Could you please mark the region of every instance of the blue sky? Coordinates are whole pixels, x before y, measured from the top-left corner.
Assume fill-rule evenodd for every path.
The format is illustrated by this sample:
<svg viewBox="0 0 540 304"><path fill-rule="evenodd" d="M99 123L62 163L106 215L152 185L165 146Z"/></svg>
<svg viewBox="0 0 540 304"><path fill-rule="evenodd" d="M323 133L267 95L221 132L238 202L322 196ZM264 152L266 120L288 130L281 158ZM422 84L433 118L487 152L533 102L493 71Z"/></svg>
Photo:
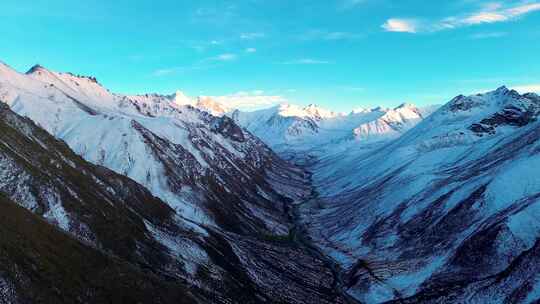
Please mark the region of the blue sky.
<svg viewBox="0 0 540 304"><path fill-rule="evenodd" d="M96 76L101 83L116 92L129 93L171 93L179 89L190 95L234 96L246 100L244 105L261 105L269 100L276 102L284 100L300 104L315 103L334 110L344 111L363 106L394 106L406 101L421 105L444 103L454 95L493 89L504 84L511 87L540 91L540 1L497 1L469 0L437 1L413 0L322 0L318 1L296 0L181 1L165 0L68 1L60 0L3 0L0 6L2 46L0 50L0 59L23 72L36 62L52 69Z"/></svg>

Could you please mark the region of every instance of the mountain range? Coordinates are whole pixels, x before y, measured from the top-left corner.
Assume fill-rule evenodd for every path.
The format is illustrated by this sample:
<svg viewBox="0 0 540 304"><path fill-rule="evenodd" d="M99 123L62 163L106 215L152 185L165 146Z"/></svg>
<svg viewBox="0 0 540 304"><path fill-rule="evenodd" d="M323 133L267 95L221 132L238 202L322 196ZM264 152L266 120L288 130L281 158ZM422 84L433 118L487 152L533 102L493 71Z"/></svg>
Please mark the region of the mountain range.
<svg viewBox="0 0 540 304"><path fill-rule="evenodd" d="M23 74L0 62L0 217L0 299L0 303L94 303L98 302L195 303L531 303L540 299L540 179L537 170L540 166L540 97L534 93L520 94L505 87L483 94L456 97L442 106L420 108L408 103L394 108L357 109L348 113L337 113L312 105L305 107L286 104L251 112L234 109L209 97L190 98L179 92L169 95L150 94L133 96L110 92L93 77L55 72L38 65Z"/></svg>

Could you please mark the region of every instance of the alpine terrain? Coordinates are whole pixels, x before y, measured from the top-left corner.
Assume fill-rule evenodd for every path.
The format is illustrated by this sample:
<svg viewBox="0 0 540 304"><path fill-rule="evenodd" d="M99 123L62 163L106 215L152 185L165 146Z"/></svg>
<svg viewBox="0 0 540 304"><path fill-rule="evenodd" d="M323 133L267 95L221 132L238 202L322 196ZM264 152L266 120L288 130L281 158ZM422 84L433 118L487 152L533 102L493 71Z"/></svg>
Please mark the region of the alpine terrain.
<svg viewBox="0 0 540 304"><path fill-rule="evenodd" d="M522 94L504 87L487 93L456 97L443 106L419 107L407 103L394 108L357 109L348 113L331 112L313 104L306 107L284 104L257 111L242 111L208 97L189 98L180 91L170 95L126 95L110 92L93 77L51 71L38 64L23 74L0 62L0 303L534 303L540 300L540 97L533 93Z"/></svg>

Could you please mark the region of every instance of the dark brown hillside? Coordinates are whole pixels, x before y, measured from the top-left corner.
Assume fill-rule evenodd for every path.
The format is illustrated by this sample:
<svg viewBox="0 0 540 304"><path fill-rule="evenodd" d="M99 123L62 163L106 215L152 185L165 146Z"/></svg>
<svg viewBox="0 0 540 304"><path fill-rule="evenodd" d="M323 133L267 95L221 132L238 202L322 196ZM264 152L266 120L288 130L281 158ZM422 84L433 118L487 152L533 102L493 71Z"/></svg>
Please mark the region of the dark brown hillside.
<svg viewBox="0 0 540 304"><path fill-rule="evenodd" d="M172 283L166 282L151 274L144 273L127 263L102 253L77 241L30 212L18 206L0 193L0 303L172 303L194 303L195 301L184 286L176 282Z"/></svg>

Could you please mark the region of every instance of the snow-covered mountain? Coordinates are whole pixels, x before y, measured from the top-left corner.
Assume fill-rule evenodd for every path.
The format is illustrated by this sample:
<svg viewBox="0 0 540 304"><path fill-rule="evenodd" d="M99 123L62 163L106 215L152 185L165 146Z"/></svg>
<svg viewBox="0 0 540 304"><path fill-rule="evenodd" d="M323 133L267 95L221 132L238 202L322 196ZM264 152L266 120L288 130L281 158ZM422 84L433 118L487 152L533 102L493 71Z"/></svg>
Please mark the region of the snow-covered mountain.
<svg viewBox="0 0 540 304"><path fill-rule="evenodd" d="M206 231L181 218L169 207L136 182L102 167L91 165L72 152L64 143L55 139L28 119L17 116L3 102L0 106L0 198L3 216L9 216L10 223L25 219L17 225L29 225L20 231L18 226L11 227L3 219L0 223L2 234L0 241L2 259L7 257L9 262L2 260L0 276L15 285L12 296L24 301L34 302L41 298L53 302L68 302L77 298L72 292L86 288L90 293L81 292L79 296L89 302L94 302L107 294L114 295L112 288L98 283L93 288L78 281L69 285L61 275L90 278L95 282L112 264L109 280L115 277L124 284L134 284L125 281L128 277L153 281L156 286L149 285L142 290L163 290L166 285L164 277L155 276L160 273L179 280L175 284L179 290L185 290L184 279L196 280L196 269L213 263L200 243L205 237ZM17 209L15 203L47 221L46 222ZM115 296L129 296L130 291L117 285L119 289ZM39 288L39 284L57 284L53 294L49 288ZM175 297L164 301L170 303L180 299L181 293ZM169 237L173 241L179 250L175 250L167 241ZM143 275L141 269L151 269L151 273ZM55 261L55 265L47 264L45 259ZM70 239L60 229L74 237ZM19 242L19 248L14 247L13 242ZM46 227L48 223L59 228ZM17 234L29 236L21 239ZM134 266L129 267L121 266L128 263ZM84 263L95 261L93 266ZM111 259L113 255L122 262ZM59 239L66 244L58 244ZM27 255L29 260L21 259Z"/></svg>
<svg viewBox="0 0 540 304"><path fill-rule="evenodd" d="M410 104L404 104L393 109L387 109L379 107L372 109L356 109L348 114L331 112L314 105L310 105L304 108L293 105L284 104L268 109L250 112L244 112L237 110L228 114L239 124L260 138L282 155L288 155L310 154L319 157L330 150L338 149L342 150L346 147L374 146L384 141L398 137L431 113L430 109L420 109Z"/></svg>
<svg viewBox="0 0 540 304"><path fill-rule="evenodd" d="M314 105L303 107L284 105L252 112L233 110L208 97L189 98L180 92L170 95L151 94L132 96L112 93L92 77L54 72L37 65L23 75L0 63L0 217L0 302L72 301L95 302L113 296L145 302L148 297L160 303L355 303L534 303L540 296L540 151L540 96L531 93L522 95L504 87L482 95L458 96L435 111L406 104L393 108L357 109L347 114L331 112ZM281 157L316 160L297 167ZM55 275L66 271L76 282L69 284ZM92 261L93 269L79 268L83 260ZM110 281L95 279L106 270Z"/></svg>
<svg viewBox="0 0 540 304"><path fill-rule="evenodd" d="M377 140L387 138L395 138L402 134L409 129L414 126L423 119L423 115L421 111L413 105L409 104L403 104L396 108L384 111L384 114L375 120L364 123L355 128L353 131L355 138L360 141L364 141Z"/></svg>
<svg viewBox="0 0 540 304"><path fill-rule="evenodd" d="M535 94L523 94L502 87L492 92L471 96L458 96L400 137L374 150L339 152L321 159L312 169L319 198L303 206L304 222L317 244L347 269L348 292L361 301L371 303L394 301L398 303L526 303L537 300L540 287L539 263L540 233L540 129L540 97Z"/></svg>
<svg viewBox="0 0 540 304"><path fill-rule="evenodd" d="M36 75L23 75L2 65L0 87L4 103L0 103L0 207L9 217L0 216L0 295L2 300L28 302L45 301L57 303L100 302L104 297L121 301L169 303L322 303L344 303L343 296L334 288L335 276L331 267L316 254L288 241L289 228L293 225L289 213L273 211L279 208L290 208L289 204L309 190L301 170L278 159L260 142L234 125L230 119L214 117L189 107L176 110L161 104L147 108L163 116L145 115L127 97L111 94L105 90L90 92L78 89L98 86L95 79L51 72L39 67L29 73L50 73L63 80L55 84L38 80ZM175 192L174 196L201 210L201 215L187 212L182 208L171 209L172 201L164 202L137 182L99 165L91 164L73 152L65 142L56 139L29 119L14 113L11 108L36 117L37 121L64 136L67 142L86 143L88 150L97 149L102 157L98 164L110 164L108 159L129 160L135 173L140 164L153 163L155 170L171 180L169 187L192 187L192 192ZM260 173L237 158L231 164L240 168L219 167L211 161L226 162L224 158L199 155L208 165L202 172L188 171L204 166L186 148L148 130L142 125L154 118L162 129L169 123L179 128L194 126L199 144L215 144L209 137L218 135L222 142L209 151L231 157L225 150L246 153L264 163ZM126 144L144 145L145 159L129 150L109 150ZM281 178L289 180L279 191L292 193L287 199L274 189L282 186ZM237 150L254 143L257 151ZM14 203L34 214L15 208ZM102 96L98 102L93 100L93 96ZM68 86L71 80L76 83L73 88ZM203 222L202 215L212 219ZM146 175L152 178L153 170ZM178 115L173 119L166 115Z"/></svg>
<svg viewBox="0 0 540 304"><path fill-rule="evenodd" d="M77 153L92 163L105 166L142 184L185 217L198 223L218 226L232 231L250 233L261 231L268 233L284 234L288 232L287 220L284 210L285 195L294 200L304 195L301 190L290 192L283 183L285 179L297 180L300 186L304 183L304 172L282 161L259 139L244 131L226 116L216 117L189 105L181 104L179 93L172 96L147 95L139 96L128 96L112 93L100 85L94 78L50 71L40 66L33 67L27 74L19 74L5 65L0 65L0 100L6 103L17 113L28 117L55 136L65 141Z"/></svg>

